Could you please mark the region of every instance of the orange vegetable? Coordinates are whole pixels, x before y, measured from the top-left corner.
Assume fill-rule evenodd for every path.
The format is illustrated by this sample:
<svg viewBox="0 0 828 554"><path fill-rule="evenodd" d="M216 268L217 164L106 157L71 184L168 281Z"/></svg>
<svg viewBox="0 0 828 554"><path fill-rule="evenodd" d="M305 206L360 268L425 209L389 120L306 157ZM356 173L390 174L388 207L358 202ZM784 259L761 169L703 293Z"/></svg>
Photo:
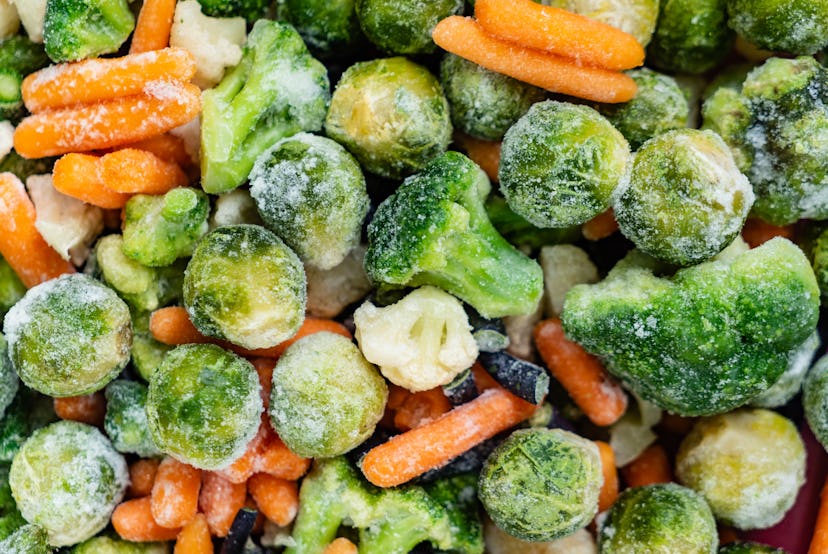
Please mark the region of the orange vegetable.
<svg viewBox="0 0 828 554"><path fill-rule="evenodd" d="M808 554L825 554L828 550L828 477L821 490L821 499L820 506L815 524L813 536L809 547Z"/></svg>
<svg viewBox="0 0 828 554"><path fill-rule="evenodd" d="M186 168L194 165L194 161L187 150L184 140L174 134L166 133L147 138L143 140L125 145L126 148L133 148L143 150L150 152L159 158L165 161L178 164L181 168Z"/></svg>
<svg viewBox="0 0 828 554"><path fill-rule="evenodd" d="M593 423L600 426L608 426L618 420L626 410L628 399L626 394L619 384L608 374L599 360L584 350L580 345L567 339L559 319L548 319L537 324L534 330L534 339L541 357L553 375L567 391L578 406Z"/></svg>
<svg viewBox="0 0 828 554"><path fill-rule="evenodd" d="M153 518L159 525L169 528L180 528L190 521L196 514L198 506L199 492L201 484L201 470L181 462L171 457L166 457L159 465L151 494L151 506Z"/></svg>
<svg viewBox="0 0 828 554"><path fill-rule="evenodd" d="M437 46L491 70L548 90L588 100L605 103L626 102L635 96L637 89L635 82L627 75L601 68L579 65L574 61L545 52L529 48L491 36L473 19L459 16L451 16L440 21L432 31L432 37Z"/></svg>
<svg viewBox="0 0 828 554"><path fill-rule="evenodd" d="M103 425L104 419L106 412L106 401L103 392L99 391L88 395L58 398L53 398L53 405L55 412L61 419L68 420L77 421L99 427Z"/></svg>
<svg viewBox="0 0 828 554"><path fill-rule="evenodd" d="M498 174L501 149L501 142L497 141L489 141L470 136L456 131L454 135L454 140L461 148L465 150L469 158L482 168L489 178L491 180L495 182L499 181Z"/></svg>
<svg viewBox="0 0 828 554"><path fill-rule="evenodd" d="M310 465L310 460L299 456L290 451L271 427L267 416L263 415L258 432L247 446L245 453L228 467L216 472L232 483L243 483L255 473L264 472L283 479L296 480L306 473Z"/></svg>
<svg viewBox="0 0 828 554"><path fill-rule="evenodd" d="M160 461L156 459L148 458L150 459L140 459L130 465L129 470L130 484L127 493L128 497L133 498L150 496Z"/></svg>
<svg viewBox="0 0 828 554"><path fill-rule="evenodd" d="M617 498L619 493L619 484L617 470L616 470L614 453L609 444L603 441L594 441L598 447L602 465L603 483L599 494L598 507L598 513L602 512L608 509L613 505Z"/></svg>
<svg viewBox="0 0 828 554"><path fill-rule="evenodd" d="M247 489L244 483L233 484L215 472L207 471L202 474L202 484L198 504L201 511L206 517L210 532L213 536L222 537L227 536L237 512L244 507L247 496Z"/></svg>
<svg viewBox="0 0 828 554"><path fill-rule="evenodd" d="M628 487L637 487L660 483L670 483L673 479L669 461L666 452L662 446L656 443L646 448L637 458L622 468L621 473Z"/></svg>
<svg viewBox="0 0 828 554"><path fill-rule="evenodd" d="M742 237L752 249L766 242L775 237L780 236L792 240L794 239L794 225L780 226L776 226L757 218L748 218L743 227L741 233Z"/></svg>
<svg viewBox="0 0 828 554"><path fill-rule="evenodd" d="M132 148L124 148L104 155L99 159L102 166L101 172L105 186L119 193L138 193L154 195L163 194L174 188L188 185L188 177L176 163L165 161L151 153L143 150Z"/></svg>
<svg viewBox="0 0 828 554"><path fill-rule="evenodd" d="M326 546L326 547L322 554L357 554L358 550L357 546L345 537L339 537Z"/></svg>
<svg viewBox="0 0 828 554"><path fill-rule="evenodd" d="M261 388L261 395L266 411L269 406L272 384L272 378L273 370L275 366L276 360L272 358L258 357L250 360L257 372Z"/></svg>
<svg viewBox="0 0 828 554"><path fill-rule="evenodd" d="M169 44L171 27L173 22L176 0L145 0L139 12L130 47L131 54L163 49Z"/></svg>
<svg viewBox="0 0 828 554"><path fill-rule="evenodd" d="M610 208L586 222L582 225L581 230L585 239L592 241L597 241L608 237L615 233L619 228L614 216L614 210Z"/></svg>
<svg viewBox="0 0 828 554"><path fill-rule="evenodd" d="M102 166L98 156L75 153L69 153L57 160L53 169L53 186L60 192L96 206L106 209L118 209L123 208L131 195L115 192L106 186L102 174Z"/></svg>
<svg viewBox="0 0 828 554"><path fill-rule="evenodd" d="M404 431L418 427L435 419L446 413L452 408L441 387L436 387L429 390L409 394L396 411L394 419L395 428Z"/></svg>
<svg viewBox="0 0 828 554"><path fill-rule="evenodd" d="M298 487L296 481L281 479L265 473L257 473L248 479L247 486L249 491L259 509L268 519L281 526L285 526L292 522L298 511L299 500L298 493Z"/></svg>
<svg viewBox="0 0 828 554"><path fill-rule="evenodd" d="M177 537L174 549L174 554L213 554L214 550L209 527L204 514L198 513L181 530Z"/></svg>
<svg viewBox="0 0 828 554"><path fill-rule="evenodd" d="M117 534L124 540L136 542L166 541L176 539L180 529L172 529L160 526L153 518L151 508L151 497L143 497L123 502L118 505L111 516L111 522Z"/></svg>

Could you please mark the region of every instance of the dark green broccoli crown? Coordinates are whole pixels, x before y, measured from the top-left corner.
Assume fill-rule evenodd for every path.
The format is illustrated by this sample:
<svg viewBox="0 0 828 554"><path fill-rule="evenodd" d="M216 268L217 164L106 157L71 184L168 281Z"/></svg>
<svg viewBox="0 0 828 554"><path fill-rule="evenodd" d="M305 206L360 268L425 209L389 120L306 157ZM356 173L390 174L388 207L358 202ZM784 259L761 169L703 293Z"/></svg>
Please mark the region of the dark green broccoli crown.
<svg viewBox="0 0 828 554"><path fill-rule="evenodd" d="M250 23L254 22L264 16L270 4L270 0L198 0L204 14L213 17L243 17Z"/></svg>
<svg viewBox="0 0 828 554"><path fill-rule="evenodd" d="M75 61L117 51L127 39L134 28L135 20L126 0L49 0L46 5L46 11L44 23L44 41L46 53L55 62Z"/></svg>

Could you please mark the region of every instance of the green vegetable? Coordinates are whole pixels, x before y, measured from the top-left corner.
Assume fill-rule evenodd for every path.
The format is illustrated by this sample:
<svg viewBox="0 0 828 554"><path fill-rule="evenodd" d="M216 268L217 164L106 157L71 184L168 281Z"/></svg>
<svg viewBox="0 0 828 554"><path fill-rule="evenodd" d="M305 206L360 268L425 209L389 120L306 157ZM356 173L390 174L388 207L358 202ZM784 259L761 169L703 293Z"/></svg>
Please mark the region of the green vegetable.
<svg viewBox="0 0 828 554"><path fill-rule="evenodd" d="M145 408L147 400L147 387L139 382L119 379L110 383L105 390L106 402L106 413L104 421L104 429L112 441L114 449L122 453L134 453L141 457L149 457L158 456L162 453L153 442L149 430Z"/></svg>
<svg viewBox="0 0 828 554"><path fill-rule="evenodd" d="M56 159L51 157L32 159L23 158L13 150L0 161L0 172L10 172L16 175L24 184L29 176L50 173Z"/></svg>
<svg viewBox="0 0 828 554"><path fill-rule="evenodd" d="M19 528L13 533L0 542L0 552L7 554L50 554L54 551L49 545L47 532L41 526L34 524L28 524Z"/></svg>
<svg viewBox="0 0 828 554"><path fill-rule="evenodd" d="M492 224L495 228L505 239L523 252L535 252L548 245L574 242L581 237L580 229L577 225L560 228L540 228L530 223L524 218L518 215L509 207L504 198L492 193L485 202L485 209Z"/></svg>
<svg viewBox="0 0 828 554"><path fill-rule="evenodd" d="M12 402L17 393L19 386L19 381L9 357L7 341L2 333L0 333L0 419L4 416L6 410Z"/></svg>
<svg viewBox="0 0 828 554"><path fill-rule="evenodd" d="M11 462L22 445L32 432L58 419L53 409L53 399L48 396L42 395L24 386L19 386L17 394L0 421L0 462Z"/></svg>
<svg viewBox="0 0 828 554"><path fill-rule="evenodd" d="M785 550L776 548L752 542L740 542L730 543L721 547L717 552L717 554L788 554Z"/></svg>
<svg viewBox="0 0 828 554"><path fill-rule="evenodd" d="M766 50L787 52L793 54L810 55L825 47L828 42L828 26L824 25L828 17L828 1L824 0L726 0L729 17L728 25L749 42Z"/></svg>
<svg viewBox="0 0 828 554"><path fill-rule="evenodd" d="M0 255L0 325L2 325L4 317L10 308L22 298L27 290L17 275L8 263Z"/></svg>
<svg viewBox="0 0 828 554"><path fill-rule="evenodd" d="M242 17L246 19L248 23L253 23L260 18L265 17L268 7L271 2L268 0L198 0L201 6L203 14L213 17Z"/></svg>
<svg viewBox="0 0 828 554"><path fill-rule="evenodd" d="M650 41L655 28L659 12L659 0L544 0L544 4L568 10L599 21L620 29L634 36L642 46L646 46Z"/></svg>
<svg viewBox="0 0 828 554"><path fill-rule="evenodd" d="M10 469L8 465L4 464L0 466L0 541L4 540L18 529L27 523L18 509L11 490L8 479L8 475Z"/></svg>
<svg viewBox="0 0 828 554"><path fill-rule="evenodd" d="M15 35L0 41L0 67L15 71L21 75L25 76L31 73L49 65L50 61L44 49L43 45L33 42L27 37L23 35Z"/></svg>
<svg viewBox="0 0 828 554"><path fill-rule="evenodd" d="M16 120L24 114L23 106L23 102L20 88L23 78L21 74L9 68L0 67L0 120Z"/></svg>
<svg viewBox="0 0 828 554"><path fill-rule="evenodd" d="M360 27L356 12L356 0L282 0L279 5L279 17L294 26L312 51L321 57L336 58L347 57L356 53L360 47L364 47L367 41Z"/></svg>
<svg viewBox="0 0 828 554"><path fill-rule="evenodd" d="M113 536L98 536L83 542L72 548L69 554L169 554L171 549L167 543L153 542L145 542L139 543L126 541Z"/></svg>
<svg viewBox="0 0 828 554"><path fill-rule="evenodd" d="M767 390L752 399L748 404L753 407L766 408L775 408L783 406L793 399L799 392L811 364L812 359L820 344L820 339L818 333L814 332L797 348L791 351L788 357L788 365L781 377Z"/></svg>
<svg viewBox="0 0 828 554"><path fill-rule="evenodd" d="M131 354L132 365L144 381L149 382L151 376L167 352L174 347L161 343L155 339L149 329L150 312L133 311L132 315L133 335L133 344Z"/></svg>
<svg viewBox="0 0 828 554"><path fill-rule="evenodd" d="M45 50L51 60L55 63L76 61L118 51L132 32L135 25L135 18L126 0L47 0L43 32Z"/></svg>
<svg viewBox="0 0 828 554"><path fill-rule="evenodd" d="M806 418L815 436L823 446L828 445L828 356L823 355L816 361L805 379L803 386L803 396L802 400Z"/></svg>
<svg viewBox="0 0 828 554"><path fill-rule="evenodd" d="M463 12L464 0L435 0L425 3L415 0L356 0L356 11L360 26L369 40L386 53L404 55L433 53L437 48L431 38L431 31L440 20Z"/></svg>

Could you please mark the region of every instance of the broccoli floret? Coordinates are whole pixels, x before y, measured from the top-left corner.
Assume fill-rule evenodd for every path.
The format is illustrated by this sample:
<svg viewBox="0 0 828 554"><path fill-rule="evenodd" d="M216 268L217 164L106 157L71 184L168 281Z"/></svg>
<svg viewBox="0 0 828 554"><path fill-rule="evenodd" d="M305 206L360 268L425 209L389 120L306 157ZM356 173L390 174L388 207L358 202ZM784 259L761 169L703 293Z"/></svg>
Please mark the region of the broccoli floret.
<svg viewBox="0 0 828 554"><path fill-rule="evenodd" d="M788 364L782 376L767 390L752 399L748 404L753 407L768 408L777 408L785 405L799 393L814 356L820 345L819 333L814 332L797 348L791 351L788 358Z"/></svg>
<svg viewBox="0 0 828 554"><path fill-rule="evenodd" d="M264 16L272 0L197 0L201 5L203 14L214 17L243 17L249 23L253 23Z"/></svg>
<svg viewBox="0 0 828 554"><path fill-rule="evenodd" d="M540 266L510 245L493 227L485 211L484 202L490 190L490 183L484 172L466 157L456 152L448 152L433 161L420 173L406 179L396 192L379 206L368 228L368 249L365 260L366 271L375 282L406 286L435 285L455 295L471 305L486 318L531 313L539 303L543 286Z"/></svg>
<svg viewBox="0 0 828 554"><path fill-rule="evenodd" d="M234 189L245 181L257 157L278 140L301 131L319 131L322 127L330 97L329 83L325 67L311 56L300 36L293 27L287 24L263 19L256 22L248 37L240 63L226 74L216 87L205 92L202 97L202 154L201 158L202 186L208 193L223 193Z"/></svg>
<svg viewBox="0 0 828 554"><path fill-rule="evenodd" d="M47 0L43 36L46 54L56 63L75 61L117 51L130 35L135 25L135 18L126 0Z"/></svg>
<svg viewBox="0 0 828 554"><path fill-rule="evenodd" d="M659 264L639 253L633 253L615 267L605 280L595 285L577 285L566 296L562 318L567 335L589 351L604 358L610 371L625 381L636 393L664 408L687 416L720 413L741 405L771 386L787 368L789 353L800 346L814 330L818 315L819 293L813 273L803 253L786 239L776 238L755 249L681 270L671 278L658 277L652 272Z"/></svg>

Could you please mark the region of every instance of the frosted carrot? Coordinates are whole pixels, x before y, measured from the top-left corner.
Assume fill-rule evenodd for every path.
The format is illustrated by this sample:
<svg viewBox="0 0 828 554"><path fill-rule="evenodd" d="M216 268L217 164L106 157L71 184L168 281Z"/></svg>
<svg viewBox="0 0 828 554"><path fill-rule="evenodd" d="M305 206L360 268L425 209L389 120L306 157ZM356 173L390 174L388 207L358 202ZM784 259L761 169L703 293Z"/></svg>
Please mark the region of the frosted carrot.
<svg viewBox="0 0 828 554"><path fill-rule="evenodd" d="M501 142L497 141L489 141L476 138L462 133L456 132L454 135L454 140L466 153L470 159L480 166L492 181L498 181L498 173L501 149Z"/></svg>
<svg viewBox="0 0 828 554"><path fill-rule="evenodd" d="M174 549L174 554L213 554L214 549L209 528L204 514L199 513L183 527L177 537Z"/></svg>
<svg viewBox="0 0 828 554"><path fill-rule="evenodd" d="M429 390L409 394L397 409L394 418L394 424L397 429L405 431L419 426L435 419L446 413L452 408L441 387L437 387Z"/></svg>
<svg viewBox="0 0 828 554"><path fill-rule="evenodd" d="M100 427L102 426L106 412L106 402L103 392L99 391L88 395L68 397L54 398L53 405L56 415L62 419L67 420L77 421Z"/></svg>
<svg viewBox="0 0 828 554"><path fill-rule="evenodd" d="M247 488L244 483L232 483L215 472L208 471L203 473L201 490L198 503L200 511L205 515L211 534L218 537L226 537L237 512L244 507L247 497Z"/></svg>
<svg viewBox="0 0 828 554"><path fill-rule="evenodd" d="M179 533L179 529L171 529L160 526L153 518L151 511L151 497L143 497L123 502L118 505L111 516L111 522L117 534L124 540L136 542L144 542L174 540Z"/></svg>
<svg viewBox="0 0 828 554"><path fill-rule="evenodd" d="M326 546L322 554L358 554L358 549L356 545L345 537L337 538Z"/></svg>
<svg viewBox="0 0 828 554"><path fill-rule="evenodd" d="M658 444L653 444L648 447L634 460L621 469L621 473L628 487L637 487L660 483L668 483L673 480L672 473L666 452L663 447Z"/></svg>
<svg viewBox="0 0 828 554"><path fill-rule="evenodd" d="M153 519L161 526L169 528L180 528L192 519L197 512L199 493L201 482L201 470L167 456L159 465L151 493L151 506Z"/></svg>
<svg viewBox="0 0 828 554"><path fill-rule="evenodd" d="M471 18L452 16L439 21L432 32L433 41L442 48L491 70L554 92L603 103L626 102L636 95L637 87L633 79L623 73L587 66L580 66L574 61L541 51L532 49L499 39L488 34Z"/></svg>
<svg viewBox="0 0 828 554"><path fill-rule="evenodd" d="M288 525L295 517L298 511L299 500L297 482L278 478L264 473L259 473L252 476L248 481L248 488L259 509L268 519L281 526Z"/></svg>
<svg viewBox="0 0 828 554"><path fill-rule="evenodd" d="M178 164L181 168L186 168L194 165L194 161L188 151L184 140L178 136L170 133L164 133L137 142L124 145L125 148L134 148L150 152L165 161Z"/></svg>
<svg viewBox="0 0 828 554"><path fill-rule="evenodd" d="M116 192L107 187L104 183L100 161L98 156L75 153L69 153L57 160L53 169L53 186L60 192L96 206L106 209L118 209L123 208L131 195Z"/></svg>
<svg viewBox="0 0 828 554"><path fill-rule="evenodd" d="M170 36L176 4L176 0L145 0L139 12L130 47L131 54L163 49L169 44Z"/></svg>
<svg viewBox="0 0 828 554"><path fill-rule="evenodd" d="M102 167L102 175L105 186L120 193L163 194L174 188L188 185L188 179L186 175L177 164L163 160L151 153L143 150L132 148L124 148L104 155L100 160Z"/></svg>
<svg viewBox="0 0 828 554"><path fill-rule="evenodd" d="M268 422L265 426L264 440L258 452L254 462L254 471L262 472L281 479L292 480L298 479L306 473L310 466L311 460L297 455L290 450L273 430Z"/></svg>
<svg viewBox="0 0 828 554"><path fill-rule="evenodd" d="M129 467L130 484L126 495L131 498L150 496L160 461L159 460L150 458L151 459L140 459L132 463Z"/></svg>
<svg viewBox="0 0 828 554"><path fill-rule="evenodd" d="M13 173L0 173L0 254L9 264L26 287L30 288L43 282L68 273L74 273L75 269L70 262L65 260L50 246L46 242L35 227L36 216L34 207L23 185Z"/></svg>
<svg viewBox="0 0 828 554"><path fill-rule="evenodd" d="M587 240L594 241L609 237L619 229L613 210L610 208L589 220L582 225L581 231L583 235Z"/></svg>
<svg viewBox="0 0 828 554"><path fill-rule="evenodd" d="M598 505L598 511L599 513L609 509L618 497L619 489L618 475L616 470L614 453L611 447L608 443L601 441L594 441L598 447L602 465L603 483L599 494Z"/></svg>
<svg viewBox="0 0 828 554"><path fill-rule="evenodd" d="M272 378L273 370L275 366L276 360L272 358L261 357L257 357L250 360L257 372L261 388L261 394L265 410L268 408L271 393L272 383Z"/></svg>

